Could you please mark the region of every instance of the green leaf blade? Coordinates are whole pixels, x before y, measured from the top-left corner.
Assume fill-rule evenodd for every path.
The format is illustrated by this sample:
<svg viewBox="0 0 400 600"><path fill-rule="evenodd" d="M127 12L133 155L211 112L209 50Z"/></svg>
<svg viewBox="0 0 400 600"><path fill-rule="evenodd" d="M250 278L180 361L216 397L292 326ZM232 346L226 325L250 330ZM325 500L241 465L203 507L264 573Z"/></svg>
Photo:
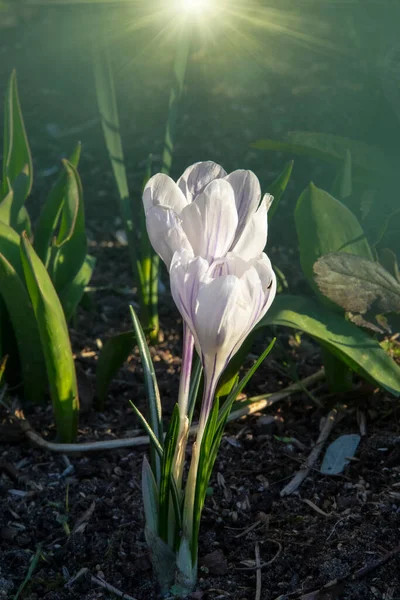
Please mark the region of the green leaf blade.
<svg viewBox="0 0 400 600"><path fill-rule="evenodd" d="M77 431L79 408L79 400L75 368L66 321L60 301L45 267L36 254L27 237L23 234L21 240L21 256L27 287L37 321L43 352L45 359L58 435L63 442L70 442L74 440Z"/></svg>
<svg viewBox="0 0 400 600"><path fill-rule="evenodd" d="M274 181L269 188L268 191L274 198L271 206L268 212L268 218L271 219L277 211L279 204L281 200L289 182L293 169L294 161L290 161L285 165L283 170Z"/></svg>
<svg viewBox="0 0 400 600"><path fill-rule="evenodd" d="M35 232L34 247L36 252L43 263L47 265L49 257L51 241L61 214L67 192L68 178L68 171L64 168L50 192L41 210ZM74 149L69 159L69 163L77 170L79 162L81 150L81 145L79 142Z"/></svg>
<svg viewBox="0 0 400 600"><path fill-rule="evenodd" d="M25 200L28 196L31 190L33 178L33 170L31 154L25 128L19 100L15 69L10 76L6 93L5 105L4 128L3 163L3 186L2 195L4 198L11 189L14 189L15 195L13 206L13 219L9 222L13 224Z"/></svg>
<svg viewBox="0 0 400 600"><path fill-rule="evenodd" d="M79 175L74 166L65 159L63 162L67 177L65 192L65 197L62 210L60 227L55 245L54 264L52 276L56 290L59 293L73 280L81 268L86 258L87 248L87 241L86 237L82 187Z"/></svg>
<svg viewBox="0 0 400 600"><path fill-rule="evenodd" d="M332 312L324 306L307 297L282 294L277 296L265 317L257 324L256 329L271 325L277 325L301 330L318 340L356 372L366 379L387 390L396 396L400 396L400 367L384 352L379 343L353 324L345 320L342 316Z"/></svg>
<svg viewBox="0 0 400 600"><path fill-rule="evenodd" d="M179 431L179 407L175 405L171 418L170 424L165 439L163 457L161 468L161 477L159 489L159 535L164 541L168 542L169 520L170 494L172 490L172 483L171 479L173 478L172 469L173 462Z"/></svg>
<svg viewBox="0 0 400 600"><path fill-rule="evenodd" d="M29 296L22 280L13 266L1 252L0 255L0 293L6 305L11 323L15 333L21 365L25 397L35 403L42 401L46 385L46 371L44 357L41 348L40 338L35 316Z"/></svg>
<svg viewBox="0 0 400 600"><path fill-rule="evenodd" d="M353 254L373 260L373 256L363 230L353 213L339 201L325 191L318 188L311 183L299 197L295 211L295 221L299 244L301 265L308 282L319 298L325 300L315 283L313 266L320 256L333 252L341 252Z"/></svg>
<svg viewBox="0 0 400 600"><path fill-rule="evenodd" d="M96 261L95 257L88 254L76 275L59 294L60 299L67 322L72 318L83 296L86 287L90 281L95 267Z"/></svg>
<svg viewBox="0 0 400 600"><path fill-rule="evenodd" d="M164 440L163 436L162 411L160 396L156 377L150 353L141 324L132 306L130 306L131 316L137 342L142 362L149 406L150 420L150 426L161 446L163 446ZM158 456L152 451L152 464L157 484L159 485L161 474L161 464Z"/></svg>

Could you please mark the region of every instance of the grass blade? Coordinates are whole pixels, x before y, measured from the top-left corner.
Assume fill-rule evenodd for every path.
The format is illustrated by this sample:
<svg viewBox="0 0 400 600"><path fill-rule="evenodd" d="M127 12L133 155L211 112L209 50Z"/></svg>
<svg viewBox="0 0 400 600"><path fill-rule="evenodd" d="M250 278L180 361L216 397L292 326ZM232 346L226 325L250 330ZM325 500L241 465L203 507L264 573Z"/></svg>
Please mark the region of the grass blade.
<svg viewBox="0 0 400 600"><path fill-rule="evenodd" d="M188 405L189 409L188 411L189 427L191 425L198 395L203 371L201 362L200 357L196 355L195 361L192 370L190 382L190 387Z"/></svg>
<svg viewBox="0 0 400 600"><path fill-rule="evenodd" d="M133 222L133 211L130 197L121 136L116 94L113 73L108 48L108 41L103 41L102 45L96 42L93 51L94 71L97 100L104 137L114 176L118 192L120 212L128 242L133 273L139 289L141 306L144 304L144 282L140 259L137 253Z"/></svg>
<svg viewBox="0 0 400 600"><path fill-rule="evenodd" d="M268 193L270 193L274 198L273 202L268 212L268 218L271 219L276 212L279 205L281 199L285 191L291 176L292 171L294 163L294 161L290 161L285 165L283 170L278 176L268 189Z"/></svg>
<svg viewBox="0 0 400 600"><path fill-rule="evenodd" d="M172 163L177 123L180 111L180 106L184 88L184 84L187 66L191 43L191 36L189 31L185 27L181 32L177 41L177 45L173 69L173 81L171 86L168 111L168 114L162 159L161 172L169 174Z"/></svg>
<svg viewBox="0 0 400 600"><path fill-rule="evenodd" d="M159 489L159 536L168 543L170 494L171 490L171 480L173 477L172 470L172 466L179 430L179 406L176 404L173 411L169 427L165 438L162 464L161 471L161 479Z"/></svg>
<svg viewBox="0 0 400 600"><path fill-rule="evenodd" d="M144 374L146 388L149 405L150 423L151 428L161 446L163 446L162 407L155 373L149 350L142 327L136 314L132 306L130 306L132 321L141 358ZM152 463L153 471L155 475L157 483L159 486L161 474L161 465L159 457L152 451Z"/></svg>
<svg viewBox="0 0 400 600"><path fill-rule="evenodd" d="M253 366L239 382L233 389L229 395L226 399L221 409L220 414L218 420L218 424L225 423L228 417L232 407L232 405L235 400L247 384L253 375L269 354L273 348L277 339L275 337L257 360Z"/></svg>
<svg viewBox="0 0 400 600"><path fill-rule="evenodd" d="M1 383L6 367L8 356L7 358L7 355L3 357L0 362L0 383Z"/></svg>
<svg viewBox="0 0 400 600"><path fill-rule="evenodd" d="M12 600L18 600L25 587L30 580L39 562L41 554L42 547L42 543L39 543L37 547L35 555L33 556L26 576L23 582L22 582Z"/></svg>
<svg viewBox="0 0 400 600"><path fill-rule="evenodd" d="M151 467L147 460L146 456L144 455L142 469L142 491L146 525L155 535L158 535L159 511L159 498L157 486Z"/></svg>
<svg viewBox="0 0 400 600"><path fill-rule="evenodd" d="M199 530L201 515L204 504L208 482L209 464L210 454L216 430L218 426L219 410L219 401L216 397L203 434L200 450L199 462L197 471L195 495L193 507L193 528L190 542L191 546L192 562L194 565L197 559Z"/></svg>
<svg viewBox="0 0 400 600"><path fill-rule="evenodd" d="M163 456L164 450L151 427L144 416L134 404L131 400L130 403L136 415L139 419L143 427L148 435L150 439L151 444L157 452L158 455L161 459Z"/></svg>

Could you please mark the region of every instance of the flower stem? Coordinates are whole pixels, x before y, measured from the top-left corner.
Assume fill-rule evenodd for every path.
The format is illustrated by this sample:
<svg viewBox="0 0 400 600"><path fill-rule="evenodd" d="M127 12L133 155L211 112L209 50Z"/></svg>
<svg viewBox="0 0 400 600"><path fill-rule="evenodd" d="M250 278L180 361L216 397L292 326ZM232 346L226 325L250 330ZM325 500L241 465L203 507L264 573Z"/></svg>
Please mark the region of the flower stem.
<svg viewBox="0 0 400 600"><path fill-rule="evenodd" d="M210 377L205 376L204 389L199 424L196 440L192 447L192 457L185 492L183 515L183 535L188 541L192 556L192 564L194 565L197 561L197 546L199 519L195 519L194 511L195 507L197 479L199 475L198 470L202 441L208 419L210 414L219 377L214 376ZM201 507L205 498L200 498Z"/></svg>
<svg viewBox="0 0 400 600"><path fill-rule="evenodd" d="M174 457L172 470L178 489L181 489L186 448L189 430L188 409L188 405L190 385L190 381L194 346L194 338L188 326L184 322L183 335L183 351L181 372L178 399L179 415L180 415L179 426L179 430Z"/></svg>
<svg viewBox="0 0 400 600"><path fill-rule="evenodd" d="M183 351L181 372L179 389L178 400L179 409L181 417L183 416L187 416L188 408L188 403L190 384L190 380L193 356L194 344L194 340L193 335L185 322L183 328Z"/></svg>

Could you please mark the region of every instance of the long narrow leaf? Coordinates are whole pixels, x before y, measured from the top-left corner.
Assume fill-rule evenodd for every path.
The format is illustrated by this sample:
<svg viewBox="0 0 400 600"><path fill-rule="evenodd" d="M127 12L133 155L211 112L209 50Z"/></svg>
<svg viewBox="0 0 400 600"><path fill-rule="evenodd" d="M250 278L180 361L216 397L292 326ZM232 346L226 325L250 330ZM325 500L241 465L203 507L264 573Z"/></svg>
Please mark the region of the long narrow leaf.
<svg viewBox="0 0 400 600"><path fill-rule="evenodd" d="M140 256L143 292L143 302L147 309L148 325L150 330L149 335L150 342L154 342L158 340L159 330L158 302L159 266L159 258L153 249L148 236L144 208L141 201L135 209L139 212L140 226ZM142 187L143 191L152 173L152 155L150 154L147 161L146 172Z"/></svg>
<svg viewBox="0 0 400 600"><path fill-rule="evenodd" d="M64 168L53 188L51 190L41 211L35 231L34 247L36 252L43 263L47 265L49 258L51 240L54 235L63 207L67 193L68 179L68 171ZM69 163L76 169L78 167L81 150L81 145L79 142L74 149L69 159Z"/></svg>
<svg viewBox="0 0 400 600"><path fill-rule="evenodd" d="M274 347L276 341L275 337L268 346L260 356L252 367L233 389L225 401L221 409L220 414L218 420L219 426L222 422L226 422L233 404L235 400L247 384L256 371L266 358Z"/></svg>
<svg viewBox="0 0 400 600"><path fill-rule="evenodd" d="M21 256L25 275L26 283L37 321L43 352L45 359L58 435L62 442L70 442L75 438L77 430L79 409L79 402L75 368L67 326L61 304L45 267L36 254L24 233L21 239Z"/></svg>
<svg viewBox="0 0 400 600"><path fill-rule="evenodd" d="M131 400L130 403L136 415L139 419L142 425L149 437L150 441L151 447L153 446L157 453L160 458L162 458L164 451L152 428L144 416L135 405Z"/></svg>
<svg viewBox="0 0 400 600"><path fill-rule="evenodd" d="M294 163L294 161L290 161L285 165L283 170L271 185L267 191L274 197L272 204L268 212L268 218L271 219L276 212L287 186L290 179Z"/></svg>
<svg viewBox="0 0 400 600"><path fill-rule="evenodd" d="M219 404L218 398L216 398L209 416L201 443L199 461L197 472L195 493L193 509L193 528L191 540L192 563L194 564L197 559L198 538L201 515L204 504L208 484L209 462L210 454L216 430L218 426Z"/></svg>
<svg viewBox="0 0 400 600"><path fill-rule="evenodd" d="M146 456L144 455L142 469L142 488L143 502L146 522L146 526L156 535L158 535L159 511L159 498L157 486L151 467L147 460Z"/></svg>
<svg viewBox="0 0 400 600"><path fill-rule="evenodd" d="M117 188L121 216L127 237L133 273L138 286L141 307L144 313L149 310L145 302L146 290L146 281L142 270L142 266L136 246L136 237L134 233L134 218L132 204L130 197L121 136L117 102L113 72L108 49L108 41L104 40L100 43L96 40L93 50L94 74L97 100L104 137ZM148 315L143 314L145 322ZM142 208L138 207L138 215ZM139 226L138 222L135 226Z"/></svg>
<svg viewBox="0 0 400 600"><path fill-rule="evenodd" d="M86 237L82 187L79 175L75 167L66 160L62 160L66 173L66 181L65 194L61 218L60 227L55 245L54 263L52 277L56 290L60 293L74 278L81 268L85 260L87 251L87 241Z"/></svg>
<svg viewBox="0 0 400 600"><path fill-rule="evenodd" d="M20 237L13 228L0 220L0 251L16 271L23 281L24 275L20 254Z"/></svg>
<svg viewBox="0 0 400 600"><path fill-rule="evenodd" d="M12 213L14 198L14 192L11 187L5 195L3 199L0 203L0 221L10 226L12 218Z"/></svg>
<svg viewBox="0 0 400 600"><path fill-rule="evenodd" d="M30 217L28 211L24 205L20 210L18 214L15 222L14 227L17 233L20 234L25 230L30 240L32 237L32 227Z"/></svg>
<svg viewBox="0 0 400 600"><path fill-rule="evenodd" d="M144 333L137 316L132 306L130 306L131 316L142 363L149 406L150 422L150 426L161 446L163 446L162 410L160 397L156 378L153 364L151 358L149 349L147 345ZM161 474L161 465L159 457L153 451L151 452L152 466L158 486L159 486Z"/></svg>
<svg viewBox="0 0 400 600"><path fill-rule="evenodd" d="M169 522L170 492L171 492L172 466L179 430L179 406L175 405L171 418L169 427L165 438L162 464L161 471L161 479L159 489L159 535L164 541L168 541Z"/></svg>
<svg viewBox="0 0 400 600"><path fill-rule="evenodd" d="M32 186L33 174L32 160L22 115L18 94L16 75L15 69L11 74L6 93L4 123L3 166L3 182L2 197L4 198L12 188L15 194L10 223L12 226L25 200L29 194Z"/></svg>
<svg viewBox="0 0 400 600"><path fill-rule="evenodd" d="M89 283L91 279L96 262L96 258L88 254L76 275L67 285L64 289L60 291L59 296L67 322L71 319L77 308L83 296L85 288Z"/></svg>
<svg viewBox="0 0 400 600"><path fill-rule="evenodd" d="M41 342L35 316L29 296L22 280L14 267L3 254L0 254L0 294L7 308L8 314L15 334L21 366L24 386L24 396L33 402L39 402L43 399L46 383L46 370L44 358L41 348Z"/></svg>
<svg viewBox="0 0 400 600"><path fill-rule="evenodd" d="M0 360L0 383L1 383L6 367L8 357L6 356Z"/></svg>
<svg viewBox="0 0 400 600"><path fill-rule="evenodd" d="M178 118L180 111L186 72L191 43L191 37L189 29L183 28L177 40L177 44L173 70L173 79L170 92L167 123L162 158L162 163L161 172L169 174L172 162Z"/></svg>
<svg viewBox="0 0 400 600"><path fill-rule="evenodd" d="M337 174L334 181L332 188L332 196L342 201L351 196L352 192L352 160L350 151L346 150L342 165Z"/></svg>
<svg viewBox="0 0 400 600"><path fill-rule="evenodd" d="M96 43L93 54L95 82L97 99L104 136L120 198L122 215L125 223L132 223L132 212L129 199L129 194L128 181L126 172L124 154L122 144L114 78L109 55L107 42L102 42L102 45Z"/></svg>
<svg viewBox="0 0 400 600"><path fill-rule="evenodd" d="M189 409L188 412L189 426L191 425L196 402L198 395L203 372L202 365L200 358L196 354L196 356L192 370L190 381L190 385L188 405Z"/></svg>

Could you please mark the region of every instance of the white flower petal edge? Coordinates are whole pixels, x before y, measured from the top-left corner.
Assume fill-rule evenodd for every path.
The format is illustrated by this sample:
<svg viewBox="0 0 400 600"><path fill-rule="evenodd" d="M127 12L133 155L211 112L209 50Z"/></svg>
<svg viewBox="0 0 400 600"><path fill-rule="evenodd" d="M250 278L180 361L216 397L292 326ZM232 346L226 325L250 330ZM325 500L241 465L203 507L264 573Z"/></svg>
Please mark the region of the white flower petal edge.
<svg viewBox="0 0 400 600"><path fill-rule="evenodd" d="M143 194L143 201L145 214L147 215L149 211L153 206L160 205L172 209L178 215L188 203L186 198L176 183L168 176L162 173L158 173L149 179L145 187Z"/></svg>
<svg viewBox="0 0 400 600"><path fill-rule="evenodd" d="M268 210L269 205L267 203L271 197L269 194L265 196L258 209L247 223L244 228L241 235L234 245L232 246L231 251L240 256L245 260L249 260L261 254L266 246L268 230Z"/></svg>
<svg viewBox="0 0 400 600"><path fill-rule="evenodd" d="M222 178L226 176L226 171L218 164L212 161L196 162L187 168L177 182L178 187L180 188L186 198L188 203L192 202L204 189L211 181Z"/></svg>
<svg viewBox="0 0 400 600"><path fill-rule="evenodd" d="M238 224L234 241L235 244L239 239L248 222L252 217L256 211L259 205L261 197L261 190L259 180L253 172L248 170L235 170L224 178L229 182L233 188L238 216Z"/></svg>
<svg viewBox="0 0 400 600"><path fill-rule="evenodd" d="M201 256L209 261L225 256L232 244L237 226L238 219L233 190L230 184L222 179L217 179L210 182L196 199L183 210L180 216L182 220L182 227L193 249L194 255Z"/></svg>
<svg viewBox="0 0 400 600"><path fill-rule="evenodd" d="M177 249L185 250L193 255L191 246L184 231L183 232L181 221L174 211L163 206L157 205L149 209L146 216L146 225L150 241L154 249L164 262L169 270L172 258Z"/></svg>

